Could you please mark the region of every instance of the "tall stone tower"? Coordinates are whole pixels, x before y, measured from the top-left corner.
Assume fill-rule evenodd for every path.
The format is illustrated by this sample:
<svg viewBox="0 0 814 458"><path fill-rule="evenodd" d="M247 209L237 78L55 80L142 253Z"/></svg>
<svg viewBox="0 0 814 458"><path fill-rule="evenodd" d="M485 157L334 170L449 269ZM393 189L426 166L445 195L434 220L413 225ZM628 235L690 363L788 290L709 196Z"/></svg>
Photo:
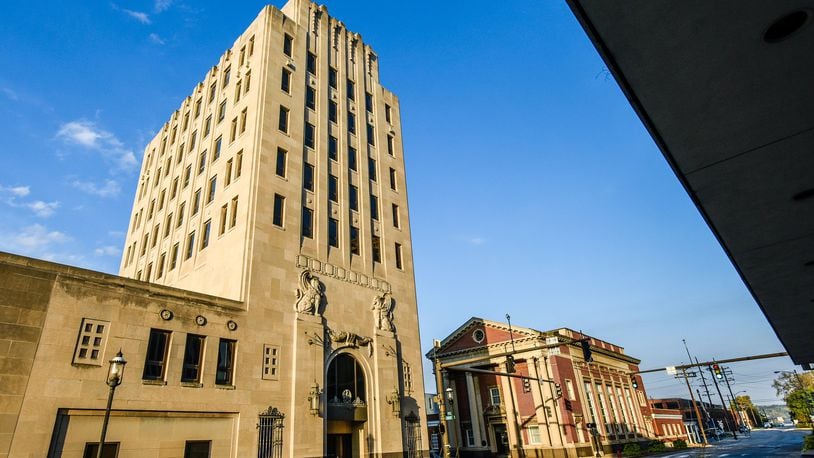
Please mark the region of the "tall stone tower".
<svg viewBox="0 0 814 458"><path fill-rule="evenodd" d="M291 0L280 10L268 5L203 78L146 148L120 269L121 276L235 300L244 305L236 352L236 381L252 393L246 402L274 406L285 413L286 456L367 456L402 456L402 451L427 449L423 404L423 381L407 195L398 98L379 83L378 57L357 33L351 32L324 7L306 0ZM240 451L261 447L240 433ZM273 378L268 373L271 355L276 363Z"/></svg>

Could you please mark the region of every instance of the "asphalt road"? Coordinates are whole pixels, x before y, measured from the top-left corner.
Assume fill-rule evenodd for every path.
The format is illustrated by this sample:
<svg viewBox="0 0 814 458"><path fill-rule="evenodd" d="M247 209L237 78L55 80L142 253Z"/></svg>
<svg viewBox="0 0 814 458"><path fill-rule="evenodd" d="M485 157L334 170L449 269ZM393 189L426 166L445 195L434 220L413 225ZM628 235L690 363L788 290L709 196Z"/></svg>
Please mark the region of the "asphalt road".
<svg viewBox="0 0 814 458"><path fill-rule="evenodd" d="M685 458L696 457L719 458L727 457L731 458L744 457L756 458L775 457L800 457L803 438L806 434L811 434L811 430L797 430L789 428L776 428L770 429L753 431L750 437L739 434L737 440L727 439L714 443L705 449L697 448L688 449L683 451L659 456L663 458Z"/></svg>

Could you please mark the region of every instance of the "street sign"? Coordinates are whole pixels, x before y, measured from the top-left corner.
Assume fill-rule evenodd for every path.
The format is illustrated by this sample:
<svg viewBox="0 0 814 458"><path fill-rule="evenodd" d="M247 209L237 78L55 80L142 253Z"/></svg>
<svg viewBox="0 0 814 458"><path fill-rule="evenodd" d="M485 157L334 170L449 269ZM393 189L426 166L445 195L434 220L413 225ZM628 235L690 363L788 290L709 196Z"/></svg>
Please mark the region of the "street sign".
<svg viewBox="0 0 814 458"><path fill-rule="evenodd" d="M697 372L692 372L688 371L679 375L675 375L674 379L675 378L682 378L687 377L691 378L693 377L697 377Z"/></svg>
<svg viewBox="0 0 814 458"><path fill-rule="evenodd" d="M446 421L450 421L455 420L454 414L447 411L445 419Z"/></svg>
<svg viewBox="0 0 814 458"><path fill-rule="evenodd" d="M665 368L667 373L670 375L675 375L677 374L677 370L675 366L669 366Z"/></svg>

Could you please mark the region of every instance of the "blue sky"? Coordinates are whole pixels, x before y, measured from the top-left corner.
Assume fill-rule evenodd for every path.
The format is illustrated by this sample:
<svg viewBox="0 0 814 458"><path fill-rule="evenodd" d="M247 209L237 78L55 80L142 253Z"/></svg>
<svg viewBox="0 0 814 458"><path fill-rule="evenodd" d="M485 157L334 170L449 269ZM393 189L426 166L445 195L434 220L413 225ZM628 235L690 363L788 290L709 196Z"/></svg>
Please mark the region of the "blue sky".
<svg viewBox="0 0 814 458"><path fill-rule="evenodd" d="M400 96L423 348L428 349L433 338L444 337L472 315L500 321L509 312L514 323L544 330L566 325L620 345L647 368L687 362L682 337L701 360L783 351L782 346L564 2L424 2L328 1L329 10L379 52L382 84ZM262 8L264 2L194 2L159 0L127 2L13 2L5 7L0 43L6 65L0 76L0 155L0 250L116 273L144 145ZM775 402L771 371L792 369L789 359L735 364L735 391L745 390L761 403ZM651 396L686 396L686 387L661 374L644 379Z"/></svg>

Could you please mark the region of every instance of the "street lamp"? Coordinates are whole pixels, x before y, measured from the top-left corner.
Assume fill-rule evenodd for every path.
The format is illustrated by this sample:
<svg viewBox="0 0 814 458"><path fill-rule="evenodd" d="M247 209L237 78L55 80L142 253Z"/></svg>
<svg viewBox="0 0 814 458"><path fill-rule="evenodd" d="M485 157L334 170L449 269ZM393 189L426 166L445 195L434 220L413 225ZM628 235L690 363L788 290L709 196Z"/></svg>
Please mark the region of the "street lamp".
<svg viewBox="0 0 814 458"><path fill-rule="evenodd" d="M453 390L449 385L445 390L446 398L450 406L450 410L454 416L455 409L454 408L454 401ZM461 446L459 434L459 430L457 426L457 417L455 417L452 424L452 429L454 429L455 438L456 456L458 456L457 451Z"/></svg>
<svg viewBox="0 0 814 458"><path fill-rule="evenodd" d="M97 458L102 458L103 450L113 397L116 387L122 383L124 369L127 362L123 356L123 355L120 349L115 357L110 360L109 370L106 382L110 389L104 418L102 427L100 440L97 452Z"/></svg>

